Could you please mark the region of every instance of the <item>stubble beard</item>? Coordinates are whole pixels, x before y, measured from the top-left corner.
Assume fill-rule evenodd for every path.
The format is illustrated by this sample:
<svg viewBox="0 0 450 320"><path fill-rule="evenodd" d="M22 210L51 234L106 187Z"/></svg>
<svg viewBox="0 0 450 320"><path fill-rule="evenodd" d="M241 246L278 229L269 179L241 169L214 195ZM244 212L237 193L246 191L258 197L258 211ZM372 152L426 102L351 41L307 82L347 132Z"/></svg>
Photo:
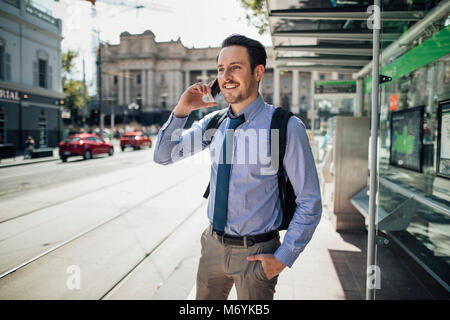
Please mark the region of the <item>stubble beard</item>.
<svg viewBox="0 0 450 320"><path fill-rule="evenodd" d="M250 97L254 89L253 86L251 86L243 91L242 91L235 94L223 95L227 103L232 104L237 104L242 102L246 100L246 99ZM256 88L258 88L258 86L256 83Z"/></svg>

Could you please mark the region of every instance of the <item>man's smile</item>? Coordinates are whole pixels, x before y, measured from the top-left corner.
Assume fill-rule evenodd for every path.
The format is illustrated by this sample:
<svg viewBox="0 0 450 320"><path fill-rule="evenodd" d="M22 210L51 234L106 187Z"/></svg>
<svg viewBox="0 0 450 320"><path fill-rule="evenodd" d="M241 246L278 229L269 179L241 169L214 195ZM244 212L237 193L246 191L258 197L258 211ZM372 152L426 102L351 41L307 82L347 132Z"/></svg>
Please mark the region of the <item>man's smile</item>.
<svg viewBox="0 0 450 320"><path fill-rule="evenodd" d="M223 87L226 91L230 91L238 87L238 84L236 83L226 83L228 84L224 84Z"/></svg>

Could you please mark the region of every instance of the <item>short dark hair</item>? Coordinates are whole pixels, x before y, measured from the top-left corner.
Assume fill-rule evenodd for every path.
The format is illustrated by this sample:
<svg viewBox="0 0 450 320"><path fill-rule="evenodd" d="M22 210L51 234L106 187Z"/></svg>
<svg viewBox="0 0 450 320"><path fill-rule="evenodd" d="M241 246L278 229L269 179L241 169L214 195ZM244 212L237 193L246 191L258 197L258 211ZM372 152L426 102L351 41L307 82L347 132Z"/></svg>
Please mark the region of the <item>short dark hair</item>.
<svg viewBox="0 0 450 320"><path fill-rule="evenodd" d="M257 65L262 64L265 68L267 56L266 51L263 45L259 41L248 38L245 36L237 34L232 34L225 39L222 43L222 48L233 46L242 46L246 48L249 58L252 73Z"/></svg>

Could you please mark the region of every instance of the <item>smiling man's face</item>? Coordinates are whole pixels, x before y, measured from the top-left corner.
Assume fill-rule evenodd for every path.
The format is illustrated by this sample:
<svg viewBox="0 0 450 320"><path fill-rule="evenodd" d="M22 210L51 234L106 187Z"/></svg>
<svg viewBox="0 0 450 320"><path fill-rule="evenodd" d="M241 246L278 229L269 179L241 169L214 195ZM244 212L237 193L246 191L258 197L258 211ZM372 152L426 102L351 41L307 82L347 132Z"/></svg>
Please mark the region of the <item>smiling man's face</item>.
<svg viewBox="0 0 450 320"><path fill-rule="evenodd" d="M250 60L246 48L242 46L230 46L222 49L219 54L218 59L218 65L217 69L218 75L218 82L222 93L226 101L240 109L251 103L258 95L258 82L261 78L265 68L262 65L256 66L254 72L251 71Z"/></svg>

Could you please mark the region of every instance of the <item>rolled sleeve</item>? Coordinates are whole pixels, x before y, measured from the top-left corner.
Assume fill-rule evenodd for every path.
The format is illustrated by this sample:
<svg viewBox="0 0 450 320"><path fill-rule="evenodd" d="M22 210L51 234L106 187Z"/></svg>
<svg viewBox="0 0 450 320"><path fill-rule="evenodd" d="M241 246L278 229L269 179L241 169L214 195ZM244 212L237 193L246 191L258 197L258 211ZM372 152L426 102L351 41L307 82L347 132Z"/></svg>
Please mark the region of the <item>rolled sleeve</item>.
<svg viewBox="0 0 450 320"><path fill-rule="evenodd" d="M188 130L182 131L187 121L188 117L180 118L175 116L172 112L169 118L159 131L154 153L154 162L165 165L175 162L201 151L206 147L203 144L203 136L206 128L212 116L211 112L200 120L193 123L191 127Z"/></svg>

